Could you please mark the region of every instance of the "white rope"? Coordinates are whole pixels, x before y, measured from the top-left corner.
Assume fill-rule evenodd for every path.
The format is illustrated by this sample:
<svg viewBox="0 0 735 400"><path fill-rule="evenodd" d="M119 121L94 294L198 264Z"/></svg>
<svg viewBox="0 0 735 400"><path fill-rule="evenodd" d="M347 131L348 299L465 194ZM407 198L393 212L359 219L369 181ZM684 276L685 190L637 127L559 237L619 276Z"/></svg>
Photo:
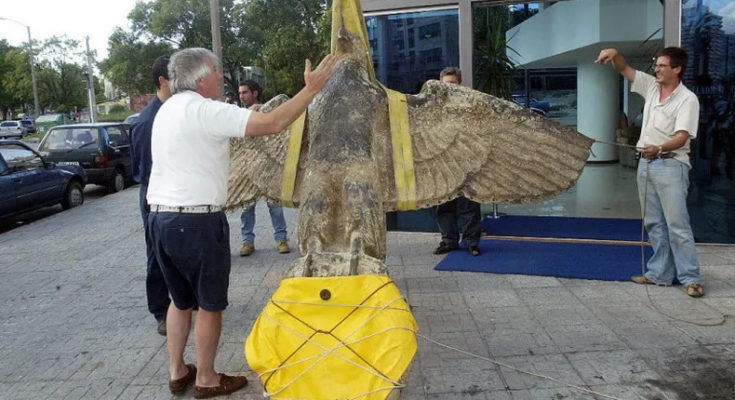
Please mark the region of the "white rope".
<svg viewBox="0 0 735 400"><path fill-rule="evenodd" d="M625 400L619 398L594 391L547 376L526 371L492 359L456 348L437 341L427 336L419 334L411 327L389 327L381 331L348 342L344 341L331 349L305 336L276 320L264 312L262 315L275 324L290 332L302 340L320 347L325 352L267 370L258 375L260 379L265 375L274 373L282 369L314 359L318 359L308 368L303 371L277 391L263 393L264 397L276 400L325 400L320 399L274 397L293 384L317 364L332 354L365 371L389 382L393 385L374 389L345 400L355 400L366 396L370 394L386 390L403 389L405 385L384 376L336 352L337 350L395 329L403 329L413 332L416 336L443 347L476 358L525 374L555 382L583 392L615 400ZM404 299L400 297L391 301L379 309L376 315L386 309L396 301ZM297 304L316 305L319 303L304 303L289 301L288 304ZM355 308L375 308L375 306L361 305L354 305ZM362 324L345 338L353 335L365 324Z"/></svg>
<svg viewBox="0 0 735 400"><path fill-rule="evenodd" d="M715 322L702 322L685 319L671 315L664 311L656 304L651 296L650 291L647 284L644 284L647 297L653 309L668 318L678 321L698 326L708 327L721 325L725 323L727 318L733 315L718 312L721 316L719 320ZM650 162L646 162L646 168L643 197L641 224L641 275L645 278L645 247L646 241L644 240L645 230L645 222L649 173L649 166ZM633 148L641 152L642 148L631 145L603 141L597 140L593 140L598 143L627 148Z"/></svg>
<svg viewBox="0 0 735 400"><path fill-rule="evenodd" d="M653 309L670 319L698 326L709 327L723 325L730 315L721 313L718 321L710 322L700 322L678 317L671 315L660 308L655 302L651 295L648 284L644 284L647 297ZM645 277L645 242L644 238L645 232L645 221L647 202L647 197L649 174L650 162L646 162L645 180L644 183L642 212L641 223L641 276Z"/></svg>
<svg viewBox="0 0 735 400"><path fill-rule="evenodd" d="M288 300L271 300L271 302L280 304L301 305L307 305L328 307L349 308L364 308L381 309L385 308L384 306L364 305L359 304L335 303L304 302ZM397 311L409 311L408 309L402 308L397 308L389 307L385 309ZM405 299L402 296L398 299Z"/></svg>
<svg viewBox="0 0 735 400"><path fill-rule="evenodd" d="M290 381L286 383L279 389L273 392L265 392L270 396L276 395L287 389L308 372L312 370L317 364L325 359L331 354L368 373L380 378L388 381L393 384L395 388L401 388L403 385L352 360L336 352L336 350L344 348L347 344L338 345L330 349L290 329L286 326L271 318L267 317L271 321L291 332L299 338L316 346L324 350L324 352L302 360L282 365L259 374L259 378L262 379L262 376L269 373L274 373L280 370L306 361L314 358L318 358L316 361L297 375ZM383 332L395 329L407 329L405 328L398 327L394 328L388 328ZM363 397L361 394L355 398Z"/></svg>
<svg viewBox="0 0 735 400"><path fill-rule="evenodd" d="M534 373L523 370L490 358L456 348L437 341L421 334L417 334L417 336L428 341L445 348L479 359L492 363L496 365L516 371L525 374L544 379L555 382L580 391L602 397L615 400L626 400L621 398L620 398L598 392L576 385L564 382L555 378L548 376Z"/></svg>

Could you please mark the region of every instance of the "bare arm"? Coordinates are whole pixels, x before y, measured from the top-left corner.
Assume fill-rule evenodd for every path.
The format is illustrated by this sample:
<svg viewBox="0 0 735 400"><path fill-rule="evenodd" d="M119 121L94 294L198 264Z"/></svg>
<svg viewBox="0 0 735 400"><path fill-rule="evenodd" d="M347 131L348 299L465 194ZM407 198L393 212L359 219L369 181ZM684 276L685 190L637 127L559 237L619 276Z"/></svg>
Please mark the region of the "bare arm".
<svg viewBox="0 0 735 400"><path fill-rule="evenodd" d="M325 57L314 71L311 70L311 62L306 59L304 76L305 80L305 87L292 98L280 106L268 113L262 113L255 111L251 114L245 130L245 136L259 136L273 134L280 132L296 120L306 109L308 105L314 97L326 84L334 72L338 59L330 54Z"/></svg>
<svg viewBox="0 0 735 400"><path fill-rule="evenodd" d="M674 137L659 146L653 145L645 145L641 151L645 157L652 157L657 155L661 153L669 152L677 149L683 146L689 138L689 132L682 130L676 132Z"/></svg>
<svg viewBox="0 0 735 400"><path fill-rule="evenodd" d="M613 68L625 77L629 82L634 82L636 70L630 66L622 55L615 48L609 48L601 51L598 57L595 61L595 63L601 63L606 64L612 61Z"/></svg>

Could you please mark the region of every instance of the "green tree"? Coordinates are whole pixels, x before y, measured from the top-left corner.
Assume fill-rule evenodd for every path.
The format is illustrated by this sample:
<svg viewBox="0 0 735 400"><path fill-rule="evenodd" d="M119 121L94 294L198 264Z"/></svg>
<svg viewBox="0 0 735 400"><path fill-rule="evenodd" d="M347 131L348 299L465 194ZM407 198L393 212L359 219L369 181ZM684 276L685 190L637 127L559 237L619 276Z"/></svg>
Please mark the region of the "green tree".
<svg viewBox="0 0 735 400"><path fill-rule="evenodd" d="M41 64L41 68L37 69L37 79L39 99L44 108L49 108L61 112L87 107L86 84L84 75L85 69L77 64L58 60L53 62L45 61Z"/></svg>
<svg viewBox="0 0 735 400"><path fill-rule="evenodd" d="M212 48L211 23L209 2L198 0L158 0L148 3L139 2L127 17L132 23L133 34L137 37L147 37L152 40L162 41L178 48L186 48L195 47ZM238 27L231 16L241 14L242 3L235 4L234 0L220 0L220 20L223 55L222 59L223 71L227 77L226 86L230 91L237 88L234 78L237 72L243 65L241 48L234 42L238 39L236 34ZM146 66L152 65L152 60Z"/></svg>
<svg viewBox="0 0 735 400"><path fill-rule="evenodd" d="M41 43L37 64L36 72L39 98L43 108L49 108L62 112L87 107L87 103L85 75L85 53L81 46L79 41L57 37L53 37Z"/></svg>
<svg viewBox="0 0 735 400"><path fill-rule="evenodd" d="M150 41L145 43L139 40L139 36L131 32L127 32L118 27L108 39L109 57L99 63L100 71L113 85L128 95L135 95L154 92L154 87L151 75L151 67L156 58L162 55L170 55L174 50L169 43Z"/></svg>
<svg viewBox="0 0 735 400"><path fill-rule="evenodd" d="M304 59L308 58L317 63L329 50L330 17L328 12L329 2L324 0L253 0L242 2L231 0L220 0L221 34L223 51L222 60L226 90L236 91L242 66L257 66L267 73L265 92L270 95L280 93L294 94L303 84L303 71ZM157 55L173 52L177 48L200 47L211 48L211 35L209 3L201 0L155 0L150 2L139 2L127 17L131 22L131 31L116 30L109 40L110 57L100 64L100 68L112 83L130 94L150 91L149 67Z"/></svg>
<svg viewBox="0 0 735 400"><path fill-rule="evenodd" d="M11 46L3 39L0 43L0 109L3 119L7 119L9 111L21 108L25 110L29 110L28 105L33 105L32 88L30 74L30 66L27 51Z"/></svg>
<svg viewBox="0 0 735 400"><path fill-rule="evenodd" d="M242 14L237 16L242 28L238 33L241 46L247 48L251 64L264 70L266 74L265 94L269 97L281 93L293 95L303 86L303 74L304 60L308 58L316 63L329 52L331 15L328 11L331 2L320 0L251 0L246 4Z"/></svg>

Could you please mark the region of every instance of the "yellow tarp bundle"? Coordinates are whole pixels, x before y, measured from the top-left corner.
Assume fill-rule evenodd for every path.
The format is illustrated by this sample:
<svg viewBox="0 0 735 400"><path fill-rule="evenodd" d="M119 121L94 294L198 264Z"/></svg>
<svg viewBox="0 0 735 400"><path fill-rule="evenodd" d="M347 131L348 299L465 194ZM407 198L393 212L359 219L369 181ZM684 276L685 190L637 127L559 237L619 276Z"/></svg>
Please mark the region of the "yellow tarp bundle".
<svg viewBox="0 0 735 400"><path fill-rule="evenodd" d="M245 354L250 367L260 374L267 395L274 399L363 399L370 400L385 399L393 388L401 387L399 381L406 371L417 349L416 335L418 328L408 306L390 277L379 275L358 275L354 276L315 278L290 278L283 281L256 321L245 345Z"/></svg>

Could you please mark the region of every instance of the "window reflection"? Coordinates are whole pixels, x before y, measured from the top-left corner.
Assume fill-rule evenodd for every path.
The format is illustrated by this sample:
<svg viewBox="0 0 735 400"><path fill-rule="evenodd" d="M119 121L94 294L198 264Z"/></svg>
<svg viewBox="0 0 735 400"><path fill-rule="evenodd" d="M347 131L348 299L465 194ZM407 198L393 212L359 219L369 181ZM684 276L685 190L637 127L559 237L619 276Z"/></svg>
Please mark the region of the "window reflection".
<svg viewBox="0 0 735 400"><path fill-rule="evenodd" d="M735 242L735 120L735 105L733 101L735 90L735 19L728 10L735 9L735 1L700 0L696 1L682 1L682 29L681 42L690 57L684 77L684 84L698 95L700 106L700 123L696 143L693 143L691 156L693 167L688 202L695 239L704 242Z"/></svg>
<svg viewBox="0 0 735 400"><path fill-rule="evenodd" d="M424 82L429 79L437 79L444 66L459 66L458 10L448 9L370 16L366 17L366 23L377 79L390 88L401 92L414 94L419 92Z"/></svg>

